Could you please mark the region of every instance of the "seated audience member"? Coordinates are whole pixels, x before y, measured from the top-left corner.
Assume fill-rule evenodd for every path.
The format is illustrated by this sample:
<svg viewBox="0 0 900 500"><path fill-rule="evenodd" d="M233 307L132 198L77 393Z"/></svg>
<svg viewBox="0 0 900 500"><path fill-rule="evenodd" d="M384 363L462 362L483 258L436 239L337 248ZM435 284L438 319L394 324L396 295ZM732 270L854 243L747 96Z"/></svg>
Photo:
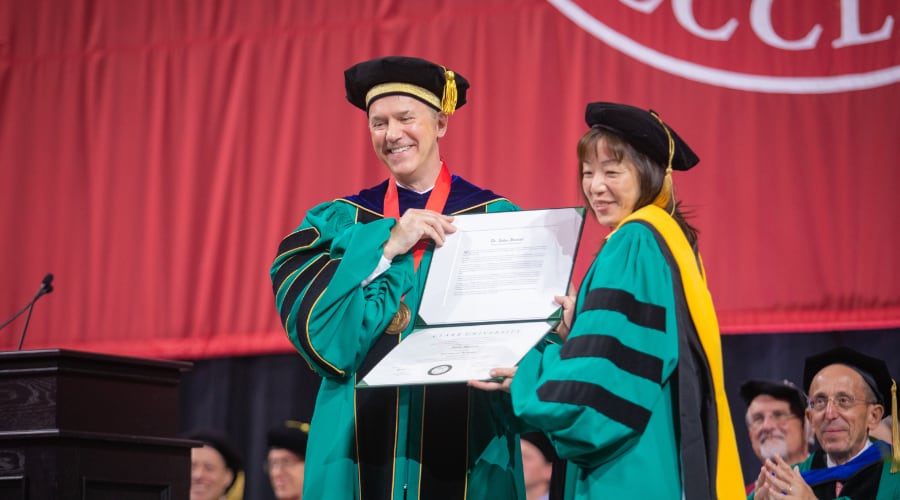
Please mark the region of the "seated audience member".
<svg viewBox="0 0 900 500"><path fill-rule="evenodd" d="M878 426L885 415L894 414L893 426L896 424L896 387L884 361L868 356L846 347L840 347L806 358L803 381L809 398L807 417L813 428L821 448L795 468L779 457L766 460L757 481L755 495L757 499L794 498L827 500L839 498L845 499L900 499L900 451L884 442L870 437L870 432Z"/></svg>
<svg viewBox="0 0 900 500"><path fill-rule="evenodd" d="M891 445L893 441L892 431L891 416L886 416L888 417L883 418L880 424L869 434L873 437L881 440Z"/></svg>
<svg viewBox="0 0 900 500"><path fill-rule="evenodd" d="M190 434L186 438L202 442L204 446L192 448L191 455L191 475L190 500L239 500L243 499L244 480L240 456L224 435L209 431L203 431Z"/></svg>
<svg viewBox="0 0 900 500"><path fill-rule="evenodd" d="M282 425L271 429L267 435L268 452L265 470L267 471L276 499L281 500L301 500L304 481L304 469L309 423L289 420Z"/></svg>
<svg viewBox="0 0 900 500"><path fill-rule="evenodd" d="M749 380L740 387L740 395L748 406L745 419L752 448L761 463L778 455L790 464L800 463L809 457L809 445L814 436L805 416L807 399L804 393L792 383L786 380L782 382L763 380ZM756 483L751 483L746 487L749 495Z"/></svg>
<svg viewBox="0 0 900 500"><path fill-rule="evenodd" d="M526 500L548 500L555 455L549 439L541 432L532 432L520 435L524 479L526 494Z"/></svg>

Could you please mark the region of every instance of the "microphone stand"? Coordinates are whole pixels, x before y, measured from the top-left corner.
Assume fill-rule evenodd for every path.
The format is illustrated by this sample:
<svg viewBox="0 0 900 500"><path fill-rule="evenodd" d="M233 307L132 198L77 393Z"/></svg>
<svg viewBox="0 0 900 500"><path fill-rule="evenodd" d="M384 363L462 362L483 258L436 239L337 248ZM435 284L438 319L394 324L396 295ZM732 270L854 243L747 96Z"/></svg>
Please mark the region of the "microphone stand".
<svg viewBox="0 0 900 500"><path fill-rule="evenodd" d="M39 290L31 300L24 308L17 312L0 326L0 329L4 328L22 314L27 311L26 319L18 344L17 350L21 350L34 305L40 297L53 291L53 288L51 284L53 278L53 274L48 274L44 279Z"/></svg>
<svg viewBox="0 0 900 500"><path fill-rule="evenodd" d="M39 297L40 297L46 293L50 293L44 290L44 287L42 287L29 304L25 322L17 347L17 351L21 351L24 340L26 331L29 324L33 309L33 308Z"/></svg>
<svg viewBox="0 0 900 500"><path fill-rule="evenodd" d="M0 324L0 329L5 327L17 318L23 313L31 307L36 299L32 299L25 307L16 313L1 325Z"/></svg>

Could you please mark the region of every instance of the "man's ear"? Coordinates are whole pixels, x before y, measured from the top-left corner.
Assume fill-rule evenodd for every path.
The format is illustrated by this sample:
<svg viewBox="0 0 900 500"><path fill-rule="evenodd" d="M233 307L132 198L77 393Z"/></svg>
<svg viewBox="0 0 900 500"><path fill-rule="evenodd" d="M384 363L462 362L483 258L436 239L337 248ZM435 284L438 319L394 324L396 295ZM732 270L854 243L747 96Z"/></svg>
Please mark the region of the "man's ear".
<svg viewBox="0 0 900 500"><path fill-rule="evenodd" d="M449 116L443 112L439 112L437 118L437 132L436 136L439 138L443 137L446 133L449 121Z"/></svg>
<svg viewBox="0 0 900 500"><path fill-rule="evenodd" d="M884 414L884 407L880 404L874 404L869 408L871 408L867 415L868 419L867 423L867 427L870 432L874 430L880 424Z"/></svg>

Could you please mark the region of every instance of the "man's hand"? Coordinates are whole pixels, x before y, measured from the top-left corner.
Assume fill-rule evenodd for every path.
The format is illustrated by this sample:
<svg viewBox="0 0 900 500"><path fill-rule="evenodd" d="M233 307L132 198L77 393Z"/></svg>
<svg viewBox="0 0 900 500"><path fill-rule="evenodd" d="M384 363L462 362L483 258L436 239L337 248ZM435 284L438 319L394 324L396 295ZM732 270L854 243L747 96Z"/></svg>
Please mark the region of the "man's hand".
<svg viewBox="0 0 900 500"><path fill-rule="evenodd" d="M452 225L453 217L441 214L430 210L418 209L408 209L400 218L391 230L390 237L384 246L384 257L391 260L398 255L405 254L417 243L423 239L432 239L438 247L442 246L447 235L455 232L456 228Z"/></svg>
<svg viewBox="0 0 900 500"><path fill-rule="evenodd" d="M810 487L805 482L796 466L792 468L779 455L772 459L767 459L763 465L756 483L755 494L754 498L762 500L783 499L792 499L813 500L817 498Z"/></svg>

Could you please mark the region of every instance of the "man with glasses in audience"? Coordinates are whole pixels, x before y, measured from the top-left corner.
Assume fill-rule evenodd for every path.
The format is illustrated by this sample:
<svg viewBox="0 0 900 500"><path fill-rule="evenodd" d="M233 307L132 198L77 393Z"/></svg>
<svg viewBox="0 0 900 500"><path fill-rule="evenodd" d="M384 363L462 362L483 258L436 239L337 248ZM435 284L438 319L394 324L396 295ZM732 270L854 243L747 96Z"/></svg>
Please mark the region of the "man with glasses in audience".
<svg viewBox="0 0 900 500"><path fill-rule="evenodd" d="M269 477L276 500L301 500L304 481L305 458L309 427L308 423L291 420L287 420L283 424L270 429L267 436L268 453L264 468Z"/></svg>
<svg viewBox="0 0 900 500"><path fill-rule="evenodd" d="M807 418L813 428L821 449L812 454L807 460L793 467L780 457L766 460L756 484L755 499L789 498L812 499L900 499L900 455L895 434L893 446L870 436L870 432L877 427L884 416L893 414L896 428L896 384L892 379L884 361L868 356L846 347L840 347L806 358L804 370L804 385L807 389L808 399Z"/></svg>
<svg viewBox="0 0 900 500"><path fill-rule="evenodd" d="M813 433L805 418L806 395L790 381L749 380L740 387L740 395L748 406L745 419L752 448L761 463L778 456L790 464L801 463L809 457L809 446L813 439ZM748 494L754 490L755 481L746 486Z"/></svg>

